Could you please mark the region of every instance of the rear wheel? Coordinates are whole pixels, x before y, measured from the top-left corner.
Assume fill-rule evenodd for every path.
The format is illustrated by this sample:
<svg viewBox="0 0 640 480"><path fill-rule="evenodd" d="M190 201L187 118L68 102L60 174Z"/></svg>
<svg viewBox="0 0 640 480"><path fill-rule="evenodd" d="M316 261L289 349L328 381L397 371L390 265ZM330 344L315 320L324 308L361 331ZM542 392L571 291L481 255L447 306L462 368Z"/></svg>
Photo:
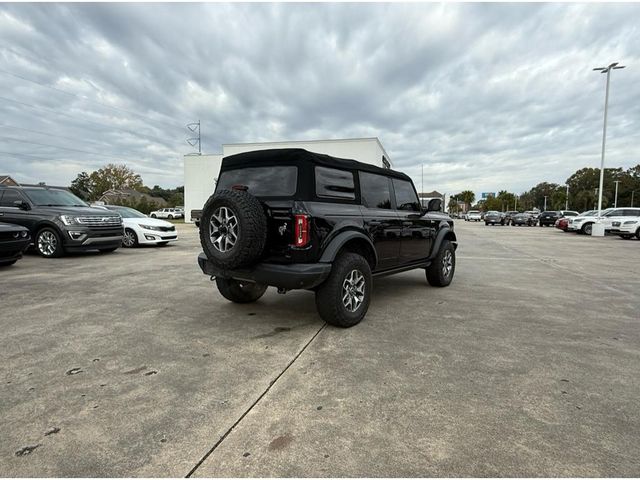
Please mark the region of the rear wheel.
<svg viewBox="0 0 640 480"><path fill-rule="evenodd" d="M318 312L323 320L332 325L344 328L354 326L364 318L369 307L372 287L372 278L369 263L361 256L354 253L342 253L333 264L331 272L328 278L316 291L316 304Z"/></svg>
<svg viewBox="0 0 640 480"><path fill-rule="evenodd" d="M53 228L46 227L39 231L35 240L35 246L38 253L42 256L48 258L52 258L61 257L64 253L60 236Z"/></svg>
<svg viewBox="0 0 640 480"><path fill-rule="evenodd" d="M175 217L173 215L169 214L168 217L168 219L172 219Z"/></svg>
<svg viewBox="0 0 640 480"><path fill-rule="evenodd" d="M441 287L445 287L449 285L453 278L455 270L455 252L454 245L448 240L444 240L436 256L433 260L430 266L426 268L426 277L429 284L433 286Z"/></svg>
<svg viewBox="0 0 640 480"><path fill-rule="evenodd" d="M156 214L151 214L151 218L157 218Z"/></svg>
<svg viewBox="0 0 640 480"><path fill-rule="evenodd" d="M221 278L217 277L216 280L216 284L219 291L225 298L235 303L251 303L256 301L263 296L267 289L266 285L244 282L238 280Z"/></svg>

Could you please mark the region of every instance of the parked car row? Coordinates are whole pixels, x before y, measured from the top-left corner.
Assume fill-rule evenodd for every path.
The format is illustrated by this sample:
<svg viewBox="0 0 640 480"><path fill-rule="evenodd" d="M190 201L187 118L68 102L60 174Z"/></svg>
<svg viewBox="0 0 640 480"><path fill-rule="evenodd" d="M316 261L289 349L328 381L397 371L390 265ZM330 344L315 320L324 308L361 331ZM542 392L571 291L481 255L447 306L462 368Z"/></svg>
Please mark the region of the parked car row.
<svg viewBox="0 0 640 480"><path fill-rule="evenodd" d="M626 239L630 239L634 237L640 239L640 208L628 207L621 208L611 208L602 210L600 219L598 221L598 210L591 210L570 218L563 222L559 218L556 223L556 227L569 232L574 232L591 235L593 226L596 221L604 224L605 232L618 235L622 238Z"/></svg>
<svg viewBox="0 0 640 480"><path fill-rule="evenodd" d="M142 244L166 245L168 242L177 240L175 226L169 222L151 218L131 208L111 206L90 206L69 191L46 187L26 187L0 186L0 265L12 265L31 245L41 257L52 258L59 257L69 252L95 250L105 253L113 252L121 246L132 247Z"/></svg>

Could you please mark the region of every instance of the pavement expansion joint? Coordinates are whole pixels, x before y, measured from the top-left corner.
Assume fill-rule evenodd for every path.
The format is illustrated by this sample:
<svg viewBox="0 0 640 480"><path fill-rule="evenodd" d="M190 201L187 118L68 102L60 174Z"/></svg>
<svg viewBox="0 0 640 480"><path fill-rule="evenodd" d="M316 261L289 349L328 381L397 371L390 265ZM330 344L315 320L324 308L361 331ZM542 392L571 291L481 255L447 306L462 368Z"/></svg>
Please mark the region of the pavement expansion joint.
<svg viewBox="0 0 640 480"><path fill-rule="evenodd" d="M185 478L190 478L197 470L227 437L263 398L277 382L296 361L304 352L320 333L326 328L327 324L325 322L314 334L276 377L271 381L269 383L267 387L249 407L243 413L220 438L205 454L188 473Z"/></svg>

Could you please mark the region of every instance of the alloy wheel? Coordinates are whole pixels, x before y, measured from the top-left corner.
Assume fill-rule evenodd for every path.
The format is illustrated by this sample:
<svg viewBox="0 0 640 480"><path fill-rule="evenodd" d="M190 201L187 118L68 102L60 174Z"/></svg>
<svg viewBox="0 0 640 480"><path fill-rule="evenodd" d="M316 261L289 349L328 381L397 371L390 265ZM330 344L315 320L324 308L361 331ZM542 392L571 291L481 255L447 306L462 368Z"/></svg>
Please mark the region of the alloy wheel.
<svg viewBox="0 0 640 480"><path fill-rule="evenodd" d="M453 258L452 254L450 250L446 250L443 255L442 260L442 272L444 277L447 278L450 276L453 269Z"/></svg>
<svg viewBox="0 0 640 480"><path fill-rule="evenodd" d="M358 270L354 268L346 277L343 282L342 291L342 299L344 307L350 312L355 312L363 303L365 295L365 279L363 274Z"/></svg>
<svg viewBox="0 0 640 480"><path fill-rule="evenodd" d="M210 220L209 233L211 242L215 249L223 253L227 252L233 248L237 242L239 226L238 220L233 211L229 207L222 206L215 210Z"/></svg>
<svg viewBox="0 0 640 480"><path fill-rule="evenodd" d="M38 237L38 241L37 243L39 252L45 256L50 256L54 254L57 248L58 241L54 233L47 231L43 231Z"/></svg>
<svg viewBox="0 0 640 480"><path fill-rule="evenodd" d="M135 244L136 240L134 232L130 230L125 230L122 242L125 247L133 247Z"/></svg>

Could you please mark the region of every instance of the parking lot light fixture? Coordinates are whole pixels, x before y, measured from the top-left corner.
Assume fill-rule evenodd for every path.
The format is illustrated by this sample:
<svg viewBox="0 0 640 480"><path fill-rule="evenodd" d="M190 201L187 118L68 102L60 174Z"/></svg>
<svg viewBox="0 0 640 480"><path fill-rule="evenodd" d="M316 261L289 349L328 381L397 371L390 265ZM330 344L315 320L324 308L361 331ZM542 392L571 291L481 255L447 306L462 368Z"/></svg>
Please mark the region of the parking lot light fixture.
<svg viewBox="0 0 640 480"><path fill-rule="evenodd" d="M568 210L568 206L569 190L569 186L567 183L566 188L565 206L565 210Z"/></svg>
<svg viewBox="0 0 640 480"><path fill-rule="evenodd" d="M604 168L605 148L606 136L607 116L609 92L610 80L610 75L612 70L625 68L625 66L617 65L619 63L615 62L606 67L599 67L592 69L595 71L599 71L607 74L605 100L603 131L601 158L598 201L598 215L597 220L592 231L592 236L604 236L604 228L601 222L602 202L602 198L604 175Z"/></svg>
<svg viewBox="0 0 640 480"><path fill-rule="evenodd" d="M614 182L616 185L615 189L615 193L614 208L617 208L618 189L618 184L621 182L618 180L614 181Z"/></svg>

